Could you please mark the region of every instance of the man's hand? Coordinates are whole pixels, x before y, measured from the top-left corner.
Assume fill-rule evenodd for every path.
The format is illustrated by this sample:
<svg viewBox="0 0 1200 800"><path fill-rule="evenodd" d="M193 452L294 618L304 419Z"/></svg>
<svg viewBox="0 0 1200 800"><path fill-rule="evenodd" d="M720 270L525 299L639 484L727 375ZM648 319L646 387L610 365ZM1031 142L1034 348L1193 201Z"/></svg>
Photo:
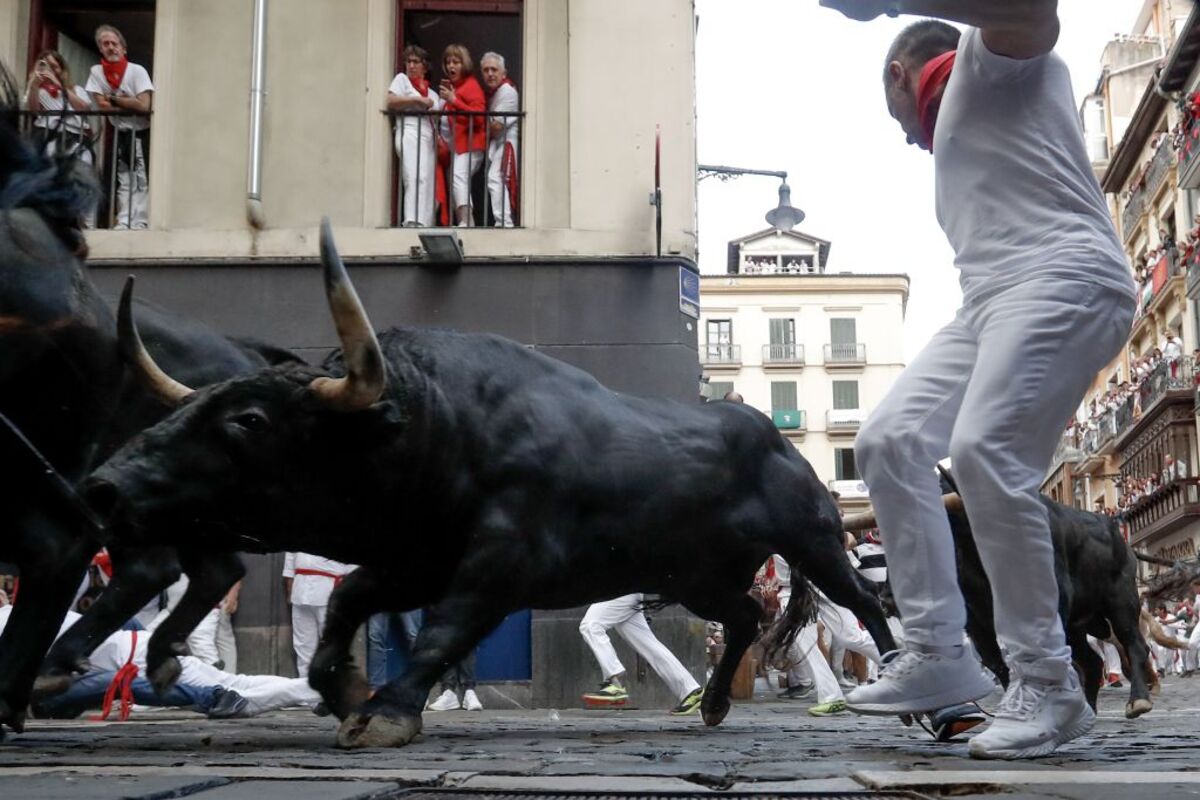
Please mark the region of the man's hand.
<svg viewBox="0 0 1200 800"><path fill-rule="evenodd" d="M839 11L849 18L860 21L869 21L887 13L890 7L896 4L887 0L820 0L820 6Z"/></svg>

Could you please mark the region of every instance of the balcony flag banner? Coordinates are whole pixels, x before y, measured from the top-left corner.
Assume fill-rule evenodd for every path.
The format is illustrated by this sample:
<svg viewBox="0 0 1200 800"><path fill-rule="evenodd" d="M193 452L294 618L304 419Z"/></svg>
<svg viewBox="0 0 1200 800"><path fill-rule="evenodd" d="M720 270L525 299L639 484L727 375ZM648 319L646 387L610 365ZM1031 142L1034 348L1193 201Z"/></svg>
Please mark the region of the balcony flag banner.
<svg viewBox="0 0 1200 800"><path fill-rule="evenodd" d="M1168 259L1164 253L1158 261L1153 269L1151 279L1152 295L1156 295L1166 283L1168 275Z"/></svg>

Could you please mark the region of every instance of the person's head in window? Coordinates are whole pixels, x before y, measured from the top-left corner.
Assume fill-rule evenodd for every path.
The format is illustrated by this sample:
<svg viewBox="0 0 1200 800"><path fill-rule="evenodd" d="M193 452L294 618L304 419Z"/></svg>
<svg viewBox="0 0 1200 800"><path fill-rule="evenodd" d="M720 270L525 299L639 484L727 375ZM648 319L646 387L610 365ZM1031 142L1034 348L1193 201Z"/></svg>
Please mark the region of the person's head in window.
<svg viewBox="0 0 1200 800"><path fill-rule="evenodd" d="M490 93L495 91L504 81L507 76L505 60L500 54L493 52L488 52L480 59L480 66L484 85Z"/></svg>
<svg viewBox="0 0 1200 800"><path fill-rule="evenodd" d="M473 73L474 65L470 52L466 46L461 44L451 44L445 48L442 61L443 71L447 79L456 83Z"/></svg>
<svg viewBox="0 0 1200 800"><path fill-rule="evenodd" d="M69 70L62 55L58 51L51 49L45 49L39 53L35 62L34 73L35 78L44 86L62 87L69 78Z"/></svg>
<svg viewBox="0 0 1200 800"><path fill-rule="evenodd" d="M410 45L404 48L402 55L403 66L406 76L415 84L419 81L428 81L431 65L427 51L417 45Z"/></svg>

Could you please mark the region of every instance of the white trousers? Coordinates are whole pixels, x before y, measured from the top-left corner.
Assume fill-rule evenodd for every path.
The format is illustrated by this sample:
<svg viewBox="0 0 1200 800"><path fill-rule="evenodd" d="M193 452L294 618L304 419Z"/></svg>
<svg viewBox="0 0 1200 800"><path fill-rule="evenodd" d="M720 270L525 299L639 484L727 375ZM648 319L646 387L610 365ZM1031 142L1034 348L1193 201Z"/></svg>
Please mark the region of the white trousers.
<svg viewBox="0 0 1200 800"><path fill-rule="evenodd" d="M891 583L910 644L950 647L962 643L966 612L957 586L955 552L934 466L948 454L970 518L981 559L992 586L998 640L1029 674L1061 681L1070 667L1070 654L1058 616L1058 595L1048 517L1038 493L1062 430L1094 377L1127 340L1133 313L1133 300L1120 292L1080 281L1033 280L962 308L913 361L864 425L856 442L856 456L872 498L883 538Z"/></svg>
<svg viewBox="0 0 1200 800"><path fill-rule="evenodd" d="M1089 645L1103 660L1104 664L1105 680L1112 675L1122 675L1119 651L1111 642L1099 640L1088 634L1087 639Z"/></svg>
<svg viewBox="0 0 1200 800"><path fill-rule="evenodd" d="M148 178L141 139L135 136L133 143L133 168L131 173L129 165L118 161L115 166L117 173L116 219L113 228L117 230L148 228ZM117 135L126 140L130 137L129 131L118 131Z"/></svg>
<svg viewBox="0 0 1200 800"><path fill-rule="evenodd" d="M306 677L290 679L272 675L240 675L217 669L189 656L180 659L181 668L180 681L187 685L204 687L217 685L235 691L249 702L247 711L251 714L259 714L268 711L293 706L313 707L321 700L319 694L309 686Z"/></svg>
<svg viewBox="0 0 1200 800"><path fill-rule="evenodd" d="M453 171L452 192L455 213L459 207L471 205L470 186L472 177L478 173L484 161L484 151L478 150L465 153L453 153Z"/></svg>
<svg viewBox="0 0 1200 800"><path fill-rule="evenodd" d="M216 663L220 658L217 646L217 633L220 613L218 609L214 608L203 618L199 624L187 638L187 644L190 655L209 665Z"/></svg>
<svg viewBox="0 0 1200 800"><path fill-rule="evenodd" d="M818 599L818 616L830 638L831 650L840 651L844 655L845 651L861 654L877 665L881 662L881 655L873 641L859 624L857 619L849 610L835 604L822 595ZM836 667L841 668L841 659L832 661Z"/></svg>
<svg viewBox="0 0 1200 800"><path fill-rule="evenodd" d="M300 678L307 678L309 666L317 648L324 623L328 605L316 605L292 604L292 626L294 650L296 655L297 673Z"/></svg>
<svg viewBox="0 0 1200 800"><path fill-rule="evenodd" d="M493 147L489 149L489 159L487 178L487 185L492 214L497 227L513 227L513 214L512 201L502 174L504 142L499 148Z"/></svg>
<svg viewBox="0 0 1200 800"><path fill-rule="evenodd" d="M237 649L231 616L223 610L218 610L218 615L215 639L216 648L220 659L223 663L225 670L231 673L237 673Z"/></svg>
<svg viewBox="0 0 1200 800"><path fill-rule="evenodd" d="M644 595L635 593L590 606L579 625L580 633L593 652L606 679L625 672L608 635L608 630L614 628L650 666L680 701L700 685L681 663L653 634L640 607Z"/></svg>
<svg viewBox="0 0 1200 800"><path fill-rule="evenodd" d="M799 631L787 653L788 659L792 665L788 672L788 686L796 686L803 682L814 683L817 703L822 704L844 699L842 690L829 664L818 646L819 629L815 622L806 626ZM781 590L779 594L780 614L787 608L791 594L789 590Z"/></svg>
<svg viewBox="0 0 1200 800"><path fill-rule="evenodd" d="M435 189L435 178L437 169L435 140L432 130L424 120L406 120L397 129L395 136L395 148L401 164L401 197L402 223L415 223L428 228L433 225L436 194Z"/></svg>

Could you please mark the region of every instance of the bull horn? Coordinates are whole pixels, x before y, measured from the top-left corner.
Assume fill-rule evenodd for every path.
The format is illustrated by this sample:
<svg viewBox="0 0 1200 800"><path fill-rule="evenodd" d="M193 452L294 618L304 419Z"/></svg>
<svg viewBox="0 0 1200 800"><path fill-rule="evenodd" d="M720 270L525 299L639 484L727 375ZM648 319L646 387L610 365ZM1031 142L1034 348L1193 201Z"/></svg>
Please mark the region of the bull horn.
<svg viewBox="0 0 1200 800"><path fill-rule="evenodd" d="M876 517L873 511L869 511L843 518L843 530L850 532L857 532L877 527ZM943 504L948 513L960 512L965 509L961 498L957 493L949 493L942 496Z"/></svg>
<svg viewBox="0 0 1200 800"><path fill-rule="evenodd" d="M126 280L119 303L117 324L118 332L118 348L123 359L133 370L135 376L143 386L165 404L171 407L177 406L195 390L172 378L158 366L144 346L132 316L132 295L134 278L131 274Z"/></svg>
<svg viewBox="0 0 1200 800"><path fill-rule="evenodd" d="M325 405L335 410L349 412L367 408L378 400L384 391L386 378L382 355L377 339L335 246L330 222L327 217L322 220L320 231L320 248L327 298L333 319L342 347L347 373L343 378L318 377L309 385L313 392Z"/></svg>

